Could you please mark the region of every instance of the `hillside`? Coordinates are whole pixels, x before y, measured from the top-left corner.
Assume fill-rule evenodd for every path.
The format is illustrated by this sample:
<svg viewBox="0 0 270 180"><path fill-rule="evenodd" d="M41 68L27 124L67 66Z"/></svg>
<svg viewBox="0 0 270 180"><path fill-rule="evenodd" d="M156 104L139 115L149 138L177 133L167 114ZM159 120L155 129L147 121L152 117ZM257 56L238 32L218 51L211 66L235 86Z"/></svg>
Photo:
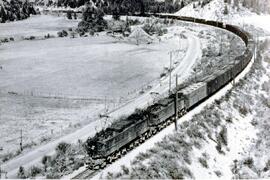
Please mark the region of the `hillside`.
<svg viewBox="0 0 270 180"><path fill-rule="evenodd" d="M250 7L244 7L240 5L238 10L234 5L225 4L223 0L213 0L202 7L197 4L192 3L181 10L176 14L218 20L225 20L229 23L234 23L240 25L255 36L260 35L261 40L258 45L258 56L253 65L245 77L228 92L225 96L204 108L200 113L182 118L179 122L178 131L170 134L156 141L157 143L150 148L146 146L139 148L148 150L140 151L134 159L134 155L129 159L121 160L98 174L95 178L124 179L173 179L190 178L194 179L227 178L233 179L270 178L270 165L269 146L270 142L269 133L269 113L270 107L269 96L270 72L269 57L269 39L270 15L259 15L249 10ZM224 15L225 6L228 6L228 14Z"/></svg>
<svg viewBox="0 0 270 180"><path fill-rule="evenodd" d="M175 14L185 16L190 16L200 18L204 17L203 18L215 20L221 20L225 21L242 17L257 13L269 13L270 11L270 1L266 0L258 1L260 3L253 3L256 1L244 0L240 2L238 0L233 3L231 0L213 0L209 1L204 0L206 1L196 1L191 3L184 7Z"/></svg>

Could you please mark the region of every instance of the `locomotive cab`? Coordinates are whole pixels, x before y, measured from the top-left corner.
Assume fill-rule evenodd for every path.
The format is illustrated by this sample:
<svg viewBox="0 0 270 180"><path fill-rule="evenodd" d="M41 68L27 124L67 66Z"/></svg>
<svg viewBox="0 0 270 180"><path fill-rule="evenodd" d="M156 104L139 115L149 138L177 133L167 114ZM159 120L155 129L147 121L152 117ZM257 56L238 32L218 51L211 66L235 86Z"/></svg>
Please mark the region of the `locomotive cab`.
<svg viewBox="0 0 270 180"><path fill-rule="evenodd" d="M101 144L97 141L89 139L85 142L87 143L84 145L88 148L85 149L87 149L87 153L90 157L94 158L98 150L102 148L102 144Z"/></svg>

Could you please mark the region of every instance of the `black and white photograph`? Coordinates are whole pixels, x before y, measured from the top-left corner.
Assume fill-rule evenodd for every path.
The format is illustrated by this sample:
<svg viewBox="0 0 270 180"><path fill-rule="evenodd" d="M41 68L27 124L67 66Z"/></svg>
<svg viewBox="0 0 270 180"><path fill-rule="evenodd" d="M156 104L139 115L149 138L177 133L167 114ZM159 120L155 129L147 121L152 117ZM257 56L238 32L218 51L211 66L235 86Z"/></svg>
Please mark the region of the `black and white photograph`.
<svg viewBox="0 0 270 180"><path fill-rule="evenodd" d="M238 179L270 179L270 0L0 0L0 179Z"/></svg>

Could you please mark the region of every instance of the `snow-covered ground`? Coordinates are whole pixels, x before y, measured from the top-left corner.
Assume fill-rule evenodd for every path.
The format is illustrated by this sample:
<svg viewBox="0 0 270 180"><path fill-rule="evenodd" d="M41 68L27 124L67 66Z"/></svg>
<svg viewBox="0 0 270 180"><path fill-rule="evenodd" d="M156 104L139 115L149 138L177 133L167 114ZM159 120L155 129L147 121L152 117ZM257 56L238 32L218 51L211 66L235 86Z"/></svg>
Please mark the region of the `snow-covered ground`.
<svg viewBox="0 0 270 180"><path fill-rule="evenodd" d="M0 26L0 39L3 38L8 38L12 37L16 39L20 39L23 37L36 36L40 36L44 37L44 35L50 34L56 36L58 31L61 31L65 29L72 28L76 27L79 21L80 20L69 20L65 17L63 16L41 15L30 16L32 17L24 20L13 22L5 23L1 23Z"/></svg>
<svg viewBox="0 0 270 180"><path fill-rule="evenodd" d="M222 0L212 0L204 6L202 8L198 3L198 2L191 3L180 10L176 13L174 14L178 15L191 17L202 18L210 20L217 20L221 21L221 20L226 22L228 20L231 22L232 19L237 19L242 17L251 15L252 13L250 12L245 8L241 6L240 5L239 10L228 5L228 15L224 15L224 11L226 3ZM193 8L193 4L195 4L195 8Z"/></svg>
<svg viewBox="0 0 270 180"><path fill-rule="evenodd" d="M179 125L178 132L173 132L174 125L172 125L147 142L104 170L93 178L163 178L192 178L196 179L237 178L269 178L270 172L269 164L270 160L269 153L269 118L270 104L269 100L270 88L270 71L269 40L260 50L263 57L256 60L250 71L246 69L244 73L247 73L244 79L240 81L235 87L219 100L213 101L214 98L220 97L221 91L216 94L193 111L186 116L180 119L181 124ZM207 103L210 104L201 111L201 106ZM222 90L224 95L225 90L228 86L232 87L231 83Z"/></svg>
<svg viewBox="0 0 270 180"><path fill-rule="evenodd" d="M220 99L233 87L231 82L220 91L177 121L179 122L177 133L175 130L175 125L173 124L163 130L155 136L117 161L113 164L94 176L93 179L104 178L141 178L145 179L150 178L166 179L193 178L197 179L206 178L216 178L218 177L215 172L222 169L230 173L230 159L222 153L220 155L215 148L218 140L216 140L223 126L227 121L223 119L224 122L219 122L221 117L225 117L219 114L218 109L221 108L227 109L228 107L223 104L215 105L217 99ZM236 123L232 129L228 138L228 142L231 142L230 147L232 152L235 157L239 157L237 153L243 150L236 145L248 145L246 141L242 142L242 137L249 136L248 139L255 136L255 132L249 135L246 130L251 131L252 127L248 122ZM200 158L202 153L212 160L211 165L214 167L203 169L196 158ZM235 79L236 83L247 74L250 69L253 62ZM234 117L232 111L229 118L242 119L244 118L240 116ZM240 138L235 139L234 135L238 135ZM216 163L217 161L221 164Z"/></svg>

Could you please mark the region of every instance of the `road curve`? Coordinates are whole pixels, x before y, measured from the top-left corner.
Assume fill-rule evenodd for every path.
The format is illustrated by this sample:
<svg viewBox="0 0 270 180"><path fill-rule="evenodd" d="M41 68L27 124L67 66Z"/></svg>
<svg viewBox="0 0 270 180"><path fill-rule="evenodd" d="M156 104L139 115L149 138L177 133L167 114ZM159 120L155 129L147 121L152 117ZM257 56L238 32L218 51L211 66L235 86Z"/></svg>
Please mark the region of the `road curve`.
<svg viewBox="0 0 270 180"><path fill-rule="evenodd" d="M15 158L1 165L1 169L7 172L7 178L16 178L16 175L20 166L27 168L32 166L37 163L39 163L44 155L51 155L55 152L55 148L60 142L75 143L79 140L77 139L86 140L89 136L93 136L95 133L95 127L101 124L103 120L98 120L100 121L95 121L80 129L72 133L58 139L50 142L37 148ZM201 51L200 42L198 38L192 35L186 34L188 41L188 48L185 55L183 59L177 67L172 73L173 77L176 73L180 75L179 83L180 82L187 78L191 71L193 66L197 59L201 57ZM158 84L151 89L151 91L147 92L128 104L113 112L108 115L112 118L118 118L122 113L130 113L136 108L141 108L147 106L148 102L152 100L150 92L158 92L162 94L168 91L169 87L168 86L168 76L162 85Z"/></svg>

